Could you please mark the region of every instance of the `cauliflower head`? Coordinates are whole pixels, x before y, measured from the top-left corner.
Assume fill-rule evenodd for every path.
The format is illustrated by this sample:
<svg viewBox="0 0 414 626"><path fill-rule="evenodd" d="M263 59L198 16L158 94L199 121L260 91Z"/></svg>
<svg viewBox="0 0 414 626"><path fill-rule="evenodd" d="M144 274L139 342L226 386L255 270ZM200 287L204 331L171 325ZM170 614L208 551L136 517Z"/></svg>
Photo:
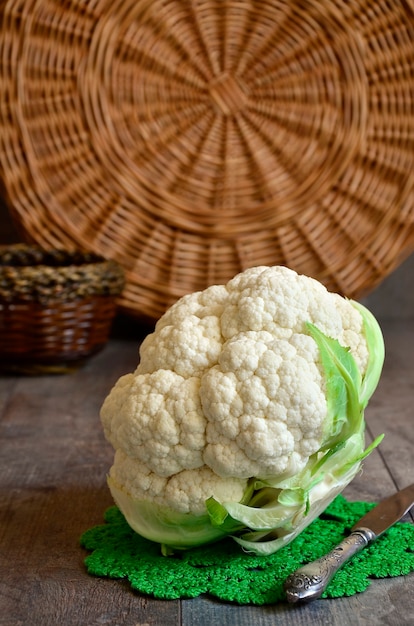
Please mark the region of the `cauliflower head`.
<svg viewBox="0 0 414 626"><path fill-rule="evenodd" d="M295 537L352 479L370 448L365 452L363 411L378 382L384 358L383 336L373 315L361 305L328 291L319 281L280 266L248 268L228 282L183 297L166 312L140 346L140 361L135 371L120 378L104 402L100 413L105 435L116 451L108 482L116 502L135 531L172 549L190 547L231 534L241 545L258 553L271 553Z"/></svg>

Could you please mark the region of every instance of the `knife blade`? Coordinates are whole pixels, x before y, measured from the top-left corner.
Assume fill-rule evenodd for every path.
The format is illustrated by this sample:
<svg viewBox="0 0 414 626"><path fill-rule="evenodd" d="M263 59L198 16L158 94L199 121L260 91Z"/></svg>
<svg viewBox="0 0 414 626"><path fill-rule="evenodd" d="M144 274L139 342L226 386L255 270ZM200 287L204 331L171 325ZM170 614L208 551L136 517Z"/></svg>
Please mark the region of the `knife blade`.
<svg viewBox="0 0 414 626"><path fill-rule="evenodd" d="M284 589L289 603L296 603L302 601L309 601L320 597L335 574L348 560L385 532L405 515L414 504L414 483L382 501L359 520L351 529L350 534L326 555L296 570L285 580Z"/></svg>

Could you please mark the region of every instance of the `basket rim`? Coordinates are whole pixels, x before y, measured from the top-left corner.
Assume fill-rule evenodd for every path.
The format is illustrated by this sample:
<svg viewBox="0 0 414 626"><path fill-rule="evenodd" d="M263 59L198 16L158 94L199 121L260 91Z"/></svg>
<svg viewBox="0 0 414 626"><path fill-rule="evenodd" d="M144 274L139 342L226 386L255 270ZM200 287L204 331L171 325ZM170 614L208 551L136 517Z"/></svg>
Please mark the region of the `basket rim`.
<svg viewBox="0 0 414 626"><path fill-rule="evenodd" d="M29 244L20 243L16 244L0 246L0 302L6 303L35 301L43 304L52 301L68 301L87 298L93 296L100 296L117 297L122 291L125 284L125 274L123 269L115 260L108 260L97 254L76 249L68 249L60 248L48 249Z"/></svg>

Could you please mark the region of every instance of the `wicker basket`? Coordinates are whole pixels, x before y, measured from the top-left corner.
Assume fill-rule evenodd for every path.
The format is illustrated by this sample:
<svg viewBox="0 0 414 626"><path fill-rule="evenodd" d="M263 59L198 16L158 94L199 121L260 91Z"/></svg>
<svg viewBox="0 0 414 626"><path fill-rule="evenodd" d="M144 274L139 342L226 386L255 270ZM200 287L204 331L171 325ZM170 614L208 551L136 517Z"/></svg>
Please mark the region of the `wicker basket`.
<svg viewBox="0 0 414 626"><path fill-rule="evenodd" d="M253 265L283 264L315 277L334 290L355 299L375 288L414 248L414 16L412 0L196 0L90 0L66 2L59 0L9 0L2 8L0 87L0 163L10 208L25 237L43 246L79 246L115 260L125 268L127 283L118 305L129 314L157 318L180 296L213 283L223 283L240 270Z"/></svg>
<svg viewBox="0 0 414 626"><path fill-rule="evenodd" d="M124 285L124 274L120 266L113 261L107 261L95 254L64 250L43 250L37 247L20 244L12 246L0 246L0 370L5 371L16 371L24 373L62 373L80 365L88 357L100 350L106 343L116 309L116 299Z"/></svg>

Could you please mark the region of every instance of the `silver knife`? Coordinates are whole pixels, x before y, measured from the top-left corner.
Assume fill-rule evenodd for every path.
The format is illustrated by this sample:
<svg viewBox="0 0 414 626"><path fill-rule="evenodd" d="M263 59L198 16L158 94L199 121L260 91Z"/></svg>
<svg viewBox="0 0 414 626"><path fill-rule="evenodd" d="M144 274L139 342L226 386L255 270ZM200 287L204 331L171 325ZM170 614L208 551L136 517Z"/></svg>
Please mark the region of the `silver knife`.
<svg viewBox="0 0 414 626"><path fill-rule="evenodd" d="M325 556L296 570L285 580L284 589L289 603L294 603L302 601L309 601L320 597L335 574L348 560L381 535L403 517L411 508L414 504L414 483L404 489L385 499L372 509L353 526L350 534Z"/></svg>

